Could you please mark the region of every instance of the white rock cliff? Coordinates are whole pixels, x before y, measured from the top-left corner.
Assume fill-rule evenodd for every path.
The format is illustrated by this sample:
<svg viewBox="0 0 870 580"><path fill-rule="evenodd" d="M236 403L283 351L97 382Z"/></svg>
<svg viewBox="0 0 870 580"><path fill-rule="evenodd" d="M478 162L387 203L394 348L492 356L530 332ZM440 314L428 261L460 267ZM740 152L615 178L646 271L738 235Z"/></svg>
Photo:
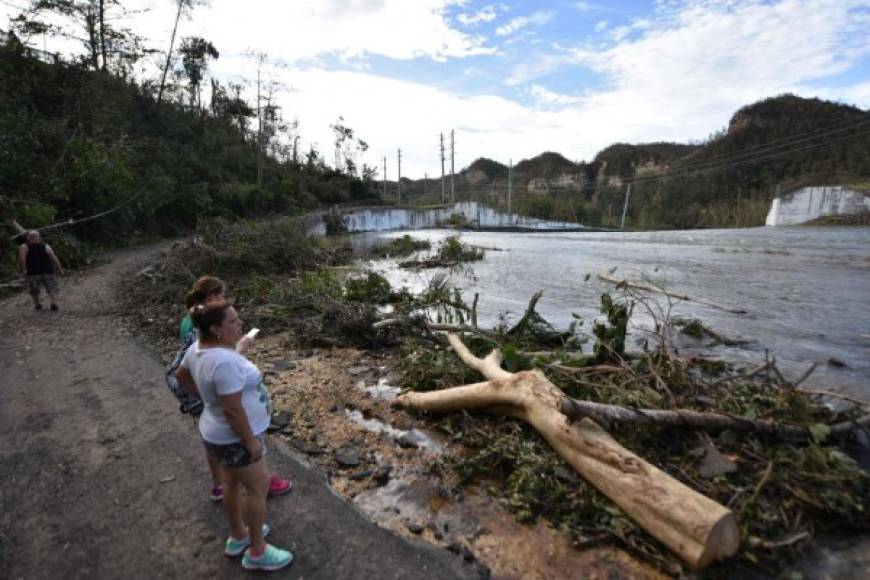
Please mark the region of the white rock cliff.
<svg viewBox="0 0 870 580"><path fill-rule="evenodd" d="M870 211L870 196L841 186L820 186L818 187L806 187L785 196L774 199L766 219L766 225L771 226L796 225L805 223L816 218L830 216L855 215Z"/></svg>

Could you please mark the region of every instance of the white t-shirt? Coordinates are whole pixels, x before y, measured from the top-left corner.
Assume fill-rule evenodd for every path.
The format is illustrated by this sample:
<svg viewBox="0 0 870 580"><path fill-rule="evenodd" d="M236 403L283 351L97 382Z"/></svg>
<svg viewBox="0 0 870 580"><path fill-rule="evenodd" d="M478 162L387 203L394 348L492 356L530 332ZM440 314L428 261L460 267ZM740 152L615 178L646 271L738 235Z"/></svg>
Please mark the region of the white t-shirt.
<svg viewBox="0 0 870 580"><path fill-rule="evenodd" d="M187 351L180 365L191 373L205 405L199 424L200 433L206 442L220 445L240 442L241 438L227 421L220 404L219 397L242 392L241 402L254 435L259 435L265 432L270 423L272 409L268 394L262 382L262 375L254 364L230 348L219 347L201 348L198 340Z"/></svg>

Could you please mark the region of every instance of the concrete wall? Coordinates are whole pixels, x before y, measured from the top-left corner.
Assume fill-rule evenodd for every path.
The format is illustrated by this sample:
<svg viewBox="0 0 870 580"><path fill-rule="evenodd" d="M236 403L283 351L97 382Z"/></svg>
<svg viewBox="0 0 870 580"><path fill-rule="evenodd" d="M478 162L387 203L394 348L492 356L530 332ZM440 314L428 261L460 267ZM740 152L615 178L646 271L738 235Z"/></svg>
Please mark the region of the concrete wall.
<svg viewBox="0 0 870 580"><path fill-rule="evenodd" d="M783 197L774 199L766 219L766 226L794 225L802 224L819 217L845 215L855 215L870 211L870 196L839 186L805 187Z"/></svg>
<svg viewBox="0 0 870 580"><path fill-rule="evenodd" d="M467 222L486 228L513 227L537 231L560 230L584 228L581 224L548 221L512 214L505 214L475 202L462 202L450 206L433 209L393 208L368 208L343 212L342 219L349 232L362 232L433 228L449 220L455 213L463 216Z"/></svg>

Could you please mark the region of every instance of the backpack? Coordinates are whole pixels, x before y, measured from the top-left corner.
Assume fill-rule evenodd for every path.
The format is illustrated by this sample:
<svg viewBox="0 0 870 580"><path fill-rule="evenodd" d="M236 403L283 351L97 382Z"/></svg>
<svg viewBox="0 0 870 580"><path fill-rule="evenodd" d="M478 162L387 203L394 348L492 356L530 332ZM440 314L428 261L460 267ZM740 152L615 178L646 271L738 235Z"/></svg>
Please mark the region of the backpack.
<svg viewBox="0 0 870 580"><path fill-rule="evenodd" d="M201 398L197 395L191 395L179 382L175 375L176 371L180 366L185 354L198 337L197 333L194 329L186 337L182 346L178 351L167 368L165 374L165 382L170 391L180 403L180 412L184 413L188 413L194 417L199 417L202 413L204 408L204 404Z"/></svg>

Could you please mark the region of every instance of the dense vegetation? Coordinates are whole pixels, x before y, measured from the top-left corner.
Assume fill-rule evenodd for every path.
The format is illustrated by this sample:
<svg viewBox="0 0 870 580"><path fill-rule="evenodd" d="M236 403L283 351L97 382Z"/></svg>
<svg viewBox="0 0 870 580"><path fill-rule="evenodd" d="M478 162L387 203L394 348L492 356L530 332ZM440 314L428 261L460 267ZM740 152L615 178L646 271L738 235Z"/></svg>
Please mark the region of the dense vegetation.
<svg viewBox="0 0 870 580"><path fill-rule="evenodd" d="M155 235L172 234L193 227L201 216L249 217L295 213L320 206L375 197L370 171L360 171L348 160L340 171L326 166L318 151L297 152L298 132L295 124L284 122L278 106L248 104L236 90L213 81L210 102L204 104L199 96L207 61L218 56L216 49L201 39L185 39L183 65L177 69L177 82L163 90L164 100L158 104L154 84L132 82L121 65L103 67L102 59L65 62L53 55L35 53L10 35L0 47L0 211L5 227L14 219L26 227L41 227L71 219L78 220L113 210L107 217L46 231L46 237L68 265L84 260L87 246L121 243L140 233ZM5 281L14 274L12 229L0 241L0 280ZM336 125L344 140L358 142L349 128ZM192 63L188 53L198 46L200 59Z"/></svg>

